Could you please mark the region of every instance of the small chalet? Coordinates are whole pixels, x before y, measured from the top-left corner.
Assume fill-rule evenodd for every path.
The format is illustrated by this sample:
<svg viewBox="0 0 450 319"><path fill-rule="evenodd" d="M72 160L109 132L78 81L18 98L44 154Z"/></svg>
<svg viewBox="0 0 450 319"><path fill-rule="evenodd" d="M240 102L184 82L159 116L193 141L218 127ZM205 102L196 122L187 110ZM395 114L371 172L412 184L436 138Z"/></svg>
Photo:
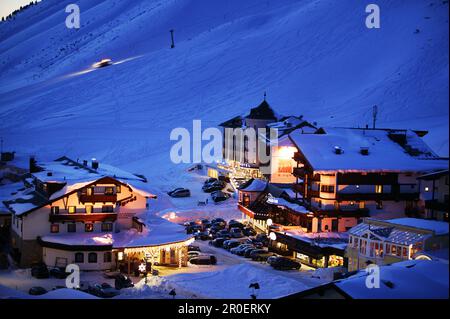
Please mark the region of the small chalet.
<svg viewBox="0 0 450 319"><path fill-rule="evenodd" d="M11 239L13 257L21 267L28 267L35 262L44 262L49 266L65 266L72 263L78 264L82 270L107 270L120 269L128 272L133 271L142 260L146 259L155 264L183 266L187 264L187 247L192 241L191 236L186 235L183 228L159 217L148 214L149 200L157 198L146 190L148 186L145 178L96 161L80 163L66 157L62 157L52 162L37 162L34 158L30 159L30 171L24 178L24 188L3 204L12 212Z"/></svg>

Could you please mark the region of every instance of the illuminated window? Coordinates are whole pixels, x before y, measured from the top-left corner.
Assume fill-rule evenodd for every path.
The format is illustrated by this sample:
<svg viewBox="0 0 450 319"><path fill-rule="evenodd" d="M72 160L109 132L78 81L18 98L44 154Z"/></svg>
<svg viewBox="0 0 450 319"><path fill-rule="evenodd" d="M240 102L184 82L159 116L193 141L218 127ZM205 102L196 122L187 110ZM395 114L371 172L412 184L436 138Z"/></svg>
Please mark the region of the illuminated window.
<svg viewBox="0 0 450 319"><path fill-rule="evenodd" d="M94 228L94 225L91 223L86 223L85 226L85 232L93 232Z"/></svg>
<svg viewBox="0 0 450 319"><path fill-rule="evenodd" d="M58 233L59 231L59 224L51 224L51 233Z"/></svg>
<svg viewBox="0 0 450 319"><path fill-rule="evenodd" d="M93 206L91 205L87 205L85 206L86 212L86 214L91 214L93 211Z"/></svg>
<svg viewBox="0 0 450 319"><path fill-rule="evenodd" d="M59 214L59 206L52 206L51 209L51 213L54 214Z"/></svg>
<svg viewBox="0 0 450 319"><path fill-rule="evenodd" d="M116 188L116 193L121 193L121 185L117 185Z"/></svg>
<svg viewBox="0 0 450 319"><path fill-rule="evenodd" d="M359 204L359 209L365 209L365 202L364 201L360 201Z"/></svg>
<svg viewBox="0 0 450 319"><path fill-rule="evenodd" d="M383 185L376 185L375 188L375 192L378 193L383 193Z"/></svg>
<svg viewBox="0 0 450 319"><path fill-rule="evenodd" d="M97 253L91 252L88 255L88 262L91 263L97 263Z"/></svg>
<svg viewBox="0 0 450 319"><path fill-rule="evenodd" d="M105 187L105 191L104 194L107 195L113 195L114 193L114 188L112 187Z"/></svg>
<svg viewBox="0 0 450 319"><path fill-rule="evenodd" d="M321 185L321 192L330 193L334 193L334 185Z"/></svg>
<svg viewBox="0 0 450 319"><path fill-rule="evenodd" d="M76 206L69 206L68 209L69 214L73 214L76 213Z"/></svg>
<svg viewBox="0 0 450 319"><path fill-rule="evenodd" d="M76 252L78 253L75 253L75 263L84 263L84 253L80 252Z"/></svg>
<svg viewBox="0 0 450 319"><path fill-rule="evenodd" d="M88 196L92 196L93 194L93 189L94 188L90 187L86 189L86 195Z"/></svg>

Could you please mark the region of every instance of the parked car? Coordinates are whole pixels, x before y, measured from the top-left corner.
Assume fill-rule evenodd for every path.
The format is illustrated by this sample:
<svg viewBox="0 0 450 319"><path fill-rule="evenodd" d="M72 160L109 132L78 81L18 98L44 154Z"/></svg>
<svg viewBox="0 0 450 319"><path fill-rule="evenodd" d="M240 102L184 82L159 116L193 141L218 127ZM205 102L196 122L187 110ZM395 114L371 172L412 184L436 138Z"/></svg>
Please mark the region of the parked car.
<svg viewBox="0 0 450 319"><path fill-rule="evenodd" d="M247 226L248 227L245 227L242 231L245 236L254 236L256 235L256 231L252 228Z"/></svg>
<svg viewBox="0 0 450 319"><path fill-rule="evenodd" d="M204 185L211 184L217 181L218 181L218 179L213 177L210 178L209 177L206 181L205 179Z"/></svg>
<svg viewBox="0 0 450 319"><path fill-rule="evenodd" d="M221 237L219 238L217 238L209 242L209 244L215 247L223 247L223 242L227 240L227 238Z"/></svg>
<svg viewBox="0 0 450 319"><path fill-rule="evenodd" d="M212 225L213 224L220 223L218 224L223 224L224 227L226 225L226 221L224 219L220 218L215 218L211 220Z"/></svg>
<svg viewBox="0 0 450 319"><path fill-rule="evenodd" d="M216 232L216 236L219 237L231 237L231 235L229 231L227 230L220 230L217 234Z"/></svg>
<svg viewBox="0 0 450 319"><path fill-rule="evenodd" d="M246 258L251 258L251 254L253 251L261 249L262 248L260 248L253 246L249 246L248 248L244 250L243 255Z"/></svg>
<svg viewBox="0 0 450 319"><path fill-rule="evenodd" d="M33 287L29 289L29 294L32 295L42 295L48 292L47 291L45 288L38 286L35 287Z"/></svg>
<svg viewBox="0 0 450 319"><path fill-rule="evenodd" d="M241 245L235 248L232 249L235 250L231 252L239 256L243 256L246 249L253 248L255 248L254 247L248 244L241 244Z"/></svg>
<svg viewBox="0 0 450 319"><path fill-rule="evenodd" d="M168 194L169 196L178 198L183 197L190 197L191 195L191 193L189 189L183 188L177 188L173 190L168 192Z"/></svg>
<svg viewBox="0 0 450 319"><path fill-rule="evenodd" d="M229 250L240 245L241 243L240 241L234 240L228 240L223 243L223 248L226 248L224 249Z"/></svg>
<svg viewBox="0 0 450 319"><path fill-rule="evenodd" d="M251 244L257 248L262 249L264 247L263 243L259 241L254 238L248 238L247 243L250 243Z"/></svg>
<svg viewBox="0 0 450 319"><path fill-rule="evenodd" d="M279 256L279 257L272 258L268 258L267 261L274 269L281 270L300 269L302 265L298 262L286 257Z"/></svg>
<svg viewBox="0 0 450 319"><path fill-rule="evenodd" d="M216 182L202 186L202 190L207 193L211 193L215 191L221 190L225 187L225 183L220 181L216 181Z"/></svg>
<svg viewBox="0 0 450 319"><path fill-rule="evenodd" d="M202 254L200 251L190 251L187 253L188 259L189 259L193 257L196 257Z"/></svg>
<svg viewBox="0 0 450 319"><path fill-rule="evenodd" d="M228 227L229 229L234 228L239 228L244 229L245 227L245 225L235 220L230 220L228 224Z"/></svg>
<svg viewBox="0 0 450 319"><path fill-rule="evenodd" d="M269 241L269 239L266 234L258 234L255 236L255 240L260 242L265 246L267 246Z"/></svg>
<svg viewBox="0 0 450 319"><path fill-rule="evenodd" d="M197 224L189 226L186 227L186 232L187 234L191 234L196 232L198 231L202 231L202 226Z"/></svg>
<svg viewBox="0 0 450 319"><path fill-rule="evenodd" d="M115 277L115 279L114 283L115 289L119 290L125 288L129 288L134 287L134 284L131 279L127 276L121 273Z"/></svg>
<svg viewBox="0 0 450 319"><path fill-rule="evenodd" d="M49 271L50 276L60 279L65 279L71 273L66 272L64 268L60 267L53 267L55 268L51 268Z"/></svg>
<svg viewBox="0 0 450 319"><path fill-rule="evenodd" d="M116 296L120 294L119 290L114 288L110 285L106 283L102 283L104 284L95 284L89 287L88 292L89 293L95 296L103 298L111 298Z"/></svg>
<svg viewBox="0 0 450 319"><path fill-rule="evenodd" d="M223 192L220 190L219 190L211 193L212 200L216 203L223 202L221 201L226 201L229 197L229 195L228 194Z"/></svg>
<svg viewBox="0 0 450 319"><path fill-rule="evenodd" d="M230 233L231 237L234 238L240 238L244 237L244 235L241 229L239 228L231 228Z"/></svg>
<svg viewBox="0 0 450 319"><path fill-rule="evenodd" d="M252 260L257 261L265 261L269 258L268 257L275 255L267 250L261 249L255 249L257 250L253 250L249 255Z"/></svg>
<svg viewBox="0 0 450 319"><path fill-rule="evenodd" d="M202 231L200 232L196 232L194 235L195 239L198 240L202 240L202 241L210 239L209 233L206 231Z"/></svg>
<svg viewBox="0 0 450 319"><path fill-rule="evenodd" d="M31 271L31 275L36 278L40 279L44 279L49 278L50 275L47 267L45 263L36 263L32 265Z"/></svg>
<svg viewBox="0 0 450 319"><path fill-rule="evenodd" d="M217 262L217 260L215 256L213 255L200 255L200 256L192 258L188 261L192 264L197 265L215 265Z"/></svg>
<svg viewBox="0 0 450 319"><path fill-rule="evenodd" d="M199 246L193 245L189 245L188 248L188 252L192 251L196 251L200 252L201 250Z"/></svg>

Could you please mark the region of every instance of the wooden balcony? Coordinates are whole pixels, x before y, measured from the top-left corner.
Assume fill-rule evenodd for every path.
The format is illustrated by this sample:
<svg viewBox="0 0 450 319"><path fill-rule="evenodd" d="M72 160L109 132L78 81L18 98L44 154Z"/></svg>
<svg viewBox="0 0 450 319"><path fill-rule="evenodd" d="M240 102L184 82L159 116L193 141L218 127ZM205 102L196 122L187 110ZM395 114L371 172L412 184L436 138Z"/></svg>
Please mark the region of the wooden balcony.
<svg viewBox="0 0 450 319"><path fill-rule="evenodd" d="M89 214L83 213L75 213L73 214L49 214L49 221L53 223L54 222L94 222L101 221L99 222L109 221L113 222L117 220L117 213L93 213Z"/></svg>
<svg viewBox="0 0 450 319"><path fill-rule="evenodd" d="M96 194L92 195L80 194L79 197L79 201L82 203L92 203L101 202L106 203L110 202L115 203L117 200L117 195L115 194L107 194L109 195L103 194Z"/></svg>
<svg viewBox="0 0 450 319"><path fill-rule="evenodd" d="M295 167L294 169L293 167L293 171L292 174L297 177L303 178L305 174L305 168L303 167L298 167L300 168Z"/></svg>
<svg viewBox="0 0 450 319"><path fill-rule="evenodd" d="M336 200L415 200L419 199L419 193L336 193Z"/></svg>

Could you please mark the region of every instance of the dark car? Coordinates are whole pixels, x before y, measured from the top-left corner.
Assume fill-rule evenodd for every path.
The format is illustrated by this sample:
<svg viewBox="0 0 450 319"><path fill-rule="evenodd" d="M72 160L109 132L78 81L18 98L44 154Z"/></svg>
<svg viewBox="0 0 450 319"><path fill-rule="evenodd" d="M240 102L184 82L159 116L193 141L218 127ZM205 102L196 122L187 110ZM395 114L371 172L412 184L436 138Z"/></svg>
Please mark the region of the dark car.
<svg viewBox="0 0 450 319"><path fill-rule="evenodd" d="M207 193L211 193L215 191L221 190L225 187L225 183L224 183L220 181L216 181L216 182L202 186L202 190Z"/></svg>
<svg viewBox="0 0 450 319"><path fill-rule="evenodd" d="M202 231L203 227L201 225L195 224L196 225L187 226L186 228L186 232L187 234L191 234L196 232L198 231Z"/></svg>
<svg viewBox="0 0 450 319"><path fill-rule="evenodd" d="M212 178L207 178L209 179L205 180L204 185L206 185L211 184L217 181L218 181L218 179L213 177L210 177Z"/></svg>
<svg viewBox="0 0 450 319"><path fill-rule="evenodd" d="M226 225L226 221L224 219L220 218L215 218L211 220L211 223L214 224L218 223L223 225L224 226Z"/></svg>
<svg viewBox="0 0 450 319"><path fill-rule="evenodd" d="M223 243L223 248L226 248L224 249L229 250L240 245L241 243L240 241L232 240L228 240Z"/></svg>
<svg viewBox="0 0 450 319"><path fill-rule="evenodd" d="M202 231L200 232L196 232L194 235L195 239L198 240L202 240L202 241L210 239L209 233L206 231Z"/></svg>
<svg viewBox="0 0 450 319"><path fill-rule="evenodd" d="M267 246L269 241L269 239L266 234L258 234L255 236L255 240L260 242L265 246Z"/></svg>
<svg viewBox="0 0 450 319"><path fill-rule="evenodd" d="M50 276L51 276L58 279L63 279L67 278L67 277L70 273L65 271L65 269L61 267L53 267L55 268L51 268L49 272Z"/></svg>
<svg viewBox="0 0 450 319"><path fill-rule="evenodd" d="M36 278L40 279L44 279L49 278L50 275L47 267L45 263L36 263L32 265L31 271L31 275Z"/></svg>
<svg viewBox="0 0 450 319"><path fill-rule="evenodd" d="M134 287L134 284L131 279L127 276L121 273L115 277L115 283L114 281L115 289L119 290L125 288L129 288Z"/></svg>
<svg viewBox="0 0 450 319"><path fill-rule="evenodd" d="M235 228L231 228L230 233L231 237L236 238L240 238L244 237L244 235L241 229L236 227Z"/></svg>
<svg viewBox="0 0 450 319"><path fill-rule="evenodd" d="M168 195L172 197L178 197L176 198L185 197L190 197L191 195L190 190L185 188L177 188L173 190L168 192Z"/></svg>
<svg viewBox="0 0 450 319"><path fill-rule="evenodd" d="M199 246L193 245L189 245L188 247L188 251L196 251L200 252L201 250Z"/></svg>
<svg viewBox="0 0 450 319"><path fill-rule="evenodd" d="M229 229L234 228L239 228L244 229L245 227L245 225L235 220L230 220L228 224L228 227Z"/></svg>
<svg viewBox="0 0 450 319"><path fill-rule="evenodd" d="M266 261L269 257L274 255L274 254L263 249L255 249L257 250L253 250L249 255L250 258L255 261Z"/></svg>
<svg viewBox="0 0 450 319"><path fill-rule="evenodd" d="M116 296L120 294L119 290L118 290L114 288L110 285L106 283L102 283L104 284L95 284L89 287L87 292L95 296L103 298L111 298Z"/></svg>
<svg viewBox="0 0 450 319"><path fill-rule="evenodd" d="M249 246L248 248L244 250L243 255L246 258L251 258L251 253L256 250L261 249L261 248L253 246Z"/></svg>
<svg viewBox="0 0 450 319"><path fill-rule="evenodd" d="M200 256L191 258L189 261L191 264L198 265L214 265L218 262L217 261L216 257L212 255L208 256L204 255L206 256Z"/></svg>
<svg viewBox="0 0 450 319"><path fill-rule="evenodd" d="M279 256L281 257L270 258L267 260L270 265L275 269L280 270L300 269L301 268L301 264L289 258Z"/></svg>
<svg viewBox="0 0 450 319"><path fill-rule="evenodd" d="M223 238L224 237L220 238L217 238L209 242L209 244L215 247L223 247L223 243L227 240L227 238Z"/></svg>
<svg viewBox="0 0 450 319"><path fill-rule="evenodd" d="M219 231L223 229L219 224L213 224L210 228L210 232L211 234L215 234L219 232Z"/></svg>
<svg viewBox="0 0 450 319"><path fill-rule="evenodd" d="M217 203L225 201L230 197L230 195L219 190L211 193L211 197L214 202Z"/></svg>
<svg viewBox="0 0 450 319"><path fill-rule="evenodd" d="M231 235L229 231L225 230L221 230L215 234L217 235L215 236L220 237L231 237Z"/></svg>
<svg viewBox="0 0 450 319"><path fill-rule="evenodd" d="M29 294L32 295L42 295L48 292L47 291L46 289L42 287L36 286L37 287L33 287L29 289Z"/></svg>
<svg viewBox="0 0 450 319"><path fill-rule="evenodd" d="M247 236L254 236L256 235L256 231L252 228L250 227L246 227L242 230L244 235Z"/></svg>

